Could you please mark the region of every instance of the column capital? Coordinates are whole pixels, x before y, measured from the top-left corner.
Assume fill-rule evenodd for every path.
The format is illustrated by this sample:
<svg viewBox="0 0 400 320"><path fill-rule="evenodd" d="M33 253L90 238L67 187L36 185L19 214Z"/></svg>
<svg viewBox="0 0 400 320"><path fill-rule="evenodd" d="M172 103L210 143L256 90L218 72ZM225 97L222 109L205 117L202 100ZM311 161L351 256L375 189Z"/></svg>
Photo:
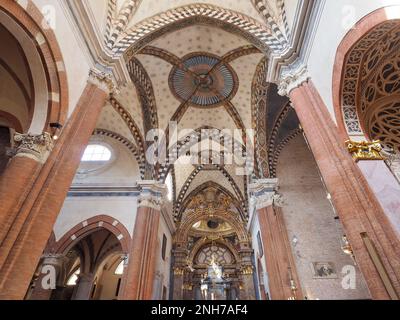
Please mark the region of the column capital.
<svg viewBox="0 0 400 320"><path fill-rule="evenodd" d="M160 211L167 193L167 189L166 185L155 181L149 180L139 181L137 184L141 192L139 197L138 204L139 207L146 207L155 209Z"/></svg>
<svg viewBox="0 0 400 320"><path fill-rule="evenodd" d="M54 142L50 134L50 133L45 132L41 134L31 134L29 133L25 134L15 133L14 138L16 145L15 157L26 157L34 160L40 163L45 163L54 145Z"/></svg>
<svg viewBox="0 0 400 320"><path fill-rule="evenodd" d="M250 200L251 204L258 210L272 205L283 206L283 197L278 192L278 179L261 179L257 180L249 185Z"/></svg>
<svg viewBox="0 0 400 320"><path fill-rule="evenodd" d="M52 265L57 266L63 264L67 259L65 255L61 254L50 253L42 254L43 264L48 265Z"/></svg>
<svg viewBox="0 0 400 320"><path fill-rule="evenodd" d="M289 66L287 71L280 77L279 81L278 90L278 94L282 96L290 96L291 91L301 86L305 82L307 82L310 78L307 67L303 64L294 64Z"/></svg>
<svg viewBox="0 0 400 320"><path fill-rule="evenodd" d="M96 68L91 68L89 72L89 77L88 82L93 84L108 94L118 93L117 85L114 82L112 74L104 71L102 71Z"/></svg>

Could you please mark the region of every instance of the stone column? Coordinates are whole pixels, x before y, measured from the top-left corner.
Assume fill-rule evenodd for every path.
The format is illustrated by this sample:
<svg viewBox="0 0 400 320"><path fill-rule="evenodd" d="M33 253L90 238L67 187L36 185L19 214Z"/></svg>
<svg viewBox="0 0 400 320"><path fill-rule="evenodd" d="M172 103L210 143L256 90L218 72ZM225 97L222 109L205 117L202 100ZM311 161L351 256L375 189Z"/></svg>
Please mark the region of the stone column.
<svg viewBox="0 0 400 320"><path fill-rule="evenodd" d="M89 141L107 97L112 81L108 75L92 71L88 82L76 107L63 129L51 153L42 165L34 163L38 161L27 155L18 156L10 162L16 163L6 170L21 171L20 175L26 177L35 172L33 180L28 182L25 189L18 182L13 182L12 174L6 173L1 183L12 186L17 185L15 189L3 187L0 196L0 203L4 204L8 197L14 198L16 193L20 198L13 205L6 204L6 211L1 211L2 220L6 228L2 230L2 236L0 244L0 299L23 299L50 235L57 217L60 211L77 169L80 163L83 152ZM12 218L3 219L7 216L12 216Z"/></svg>
<svg viewBox="0 0 400 320"><path fill-rule="evenodd" d="M94 284L94 279L95 275L91 273L87 274L80 274L79 273L77 282L73 295L72 300L82 300L86 301L91 299L91 295Z"/></svg>
<svg viewBox="0 0 400 320"><path fill-rule="evenodd" d="M281 84L280 93L289 95L297 114L328 191L331 196L333 204L339 216L352 247L358 265L364 276L373 299L398 299L400 292L400 242L389 220L376 197L354 161L346 149L345 143L339 135L338 131L327 108L315 87L307 75L307 71L303 69L301 73L286 78Z"/></svg>
<svg viewBox="0 0 400 320"><path fill-rule="evenodd" d="M15 155L10 161L4 173L0 178L0 243L3 242L6 236L18 215L18 211L22 205L35 183L35 181L43 165L46 161L53 147L54 143L50 134L45 132L41 134L15 134L14 139L16 144Z"/></svg>
<svg viewBox="0 0 400 320"><path fill-rule="evenodd" d="M158 234L161 210L163 199L166 195L166 187L154 181L142 181L138 183L141 189L141 194L139 198L136 219L130 249L127 272L124 275L124 285L121 296L122 300L150 300L152 299L157 259L159 253L158 238Z"/></svg>
<svg viewBox="0 0 400 320"><path fill-rule="evenodd" d="M252 261L252 256L253 250L247 247L241 246L239 252L241 259L242 263L240 271L240 279L241 283L240 298L242 300L256 300L255 288L254 277L253 278L254 269Z"/></svg>
<svg viewBox="0 0 400 320"><path fill-rule="evenodd" d="M173 251L174 256L173 275L173 279L170 280L173 282L173 300L183 300L184 296L183 288L184 288L185 273L187 265L188 250L186 249L187 245L186 243L175 243Z"/></svg>
<svg viewBox="0 0 400 320"><path fill-rule="evenodd" d="M302 293L290 244L281 208L282 202L281 196L277 193L278 183L278 179L265 179L254 182L249 186L252 202L255 207L255 214L258 220L260 228L260 233L263 245L263 251L269 279L269 287L272 300L302 299Z"/></svg>

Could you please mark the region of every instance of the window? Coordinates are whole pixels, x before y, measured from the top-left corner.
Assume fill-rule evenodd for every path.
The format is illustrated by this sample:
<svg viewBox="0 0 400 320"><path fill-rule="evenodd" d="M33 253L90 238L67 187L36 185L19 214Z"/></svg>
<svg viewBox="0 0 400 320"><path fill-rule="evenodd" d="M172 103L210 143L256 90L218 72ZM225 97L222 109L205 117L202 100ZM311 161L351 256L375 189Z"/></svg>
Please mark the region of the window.
<svg viewBox="0 0 400 320"><path fill-rule="evenodd" d="M167 187L167 192L168 190L167 197L170 202L171 201L173 200L173 184L172 175L170 174L169 173L166 179L165 183Z"/></svg>
<svg viewBox="0 0 400 320"><path fill-rule="evenodd" d="M122 260L117 267L115 271L115 275L123 275L124 269L124 260Z"/></svg>
<svg viewBox="0 0 400 320"><path fill-rule="evenodd" d="M165 262L166 254L167 240L167 236L166 238L165 234L163 234L162 250L162 258Z"/></svg>
<svg viewBox="0 0 400 320"><path fill-rule="evenodd" d="M67 282L67 285L70 286L75 286L77 284L78 276L80 273L80 269L77 269L70 277Z"/></svg>
<svg viewBox="0 0 400 320"><path fill-rule="evenodd" d="M106 147L102 145L88 145L86 149L82 158L82 161L87 162L93 162L98 161L105 162L110 160L111 158L111 151Z"/></svg>

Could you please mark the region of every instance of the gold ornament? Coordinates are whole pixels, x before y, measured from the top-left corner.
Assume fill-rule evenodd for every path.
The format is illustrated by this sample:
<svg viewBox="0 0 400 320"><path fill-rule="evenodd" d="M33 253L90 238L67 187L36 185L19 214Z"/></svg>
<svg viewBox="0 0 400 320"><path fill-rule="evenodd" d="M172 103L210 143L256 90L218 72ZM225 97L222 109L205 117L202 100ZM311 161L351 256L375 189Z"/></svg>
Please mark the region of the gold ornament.
<svg viewBox="0 0 400 320"><path fill-rule="evenodd" d="M366 141L357 142L355 141L349 140L345 142L348 150L356 161L365 160L386 160L386 158L381 155L382 147L379 140L370 142Z"/></svg>

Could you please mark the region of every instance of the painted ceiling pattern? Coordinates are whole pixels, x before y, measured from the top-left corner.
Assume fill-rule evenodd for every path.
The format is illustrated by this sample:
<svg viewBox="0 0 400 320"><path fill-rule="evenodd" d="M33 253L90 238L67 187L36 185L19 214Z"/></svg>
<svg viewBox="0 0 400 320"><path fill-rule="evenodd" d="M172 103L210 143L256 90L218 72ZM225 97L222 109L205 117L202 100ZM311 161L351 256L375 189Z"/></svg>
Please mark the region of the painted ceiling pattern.
<svg viewBox="0 0 400 320"><path fill-rule="evenodd" d="M264 156L265 173L273 175L274 169L273 164L283 146L299 131L296 119L286 107L286 102L275 97L268 103L264 101L263 108L256 108L254 95L269 94L254 82L265 58L265 54L285 47L289 36L283 0L228 0L223 3L226 9L220 7L220 1L214 0L193 1L187 0L176 0L156 2L148 0L108 0L105 26L104 43L113 56L124 55L131 82L123 86L117 94L113 95L98 121L96 134L114 138L129 148L140 165L142 177L164 180L169 173L173 176L174 190L174 205L177 209L189 194L203 185L212 182L234 195L240 203L245 204L247 200L247 185L249 177L240 174L246 163L238 161L211 165L184 163L184 159L193 159L193 155L187 156L186 152L195 149L201 140L199 128L216 129L217 138L223 129L256 129L266 152L257 156ZM176 163L171 155L164 164L153 167L144 165L144 155L149 144L146 140L146 135L151 128L165 130L168 137L170 121L177 121L179 130L186 129L196 130L192 133L179 133L177 147L183 154ZM224 149L223 142L211 142L207 148L207 157L225 160L221 153ZM241 154L243 146L236 142L234 149ZM241 133L238 138L244 142L245 134Z"/></svg>

